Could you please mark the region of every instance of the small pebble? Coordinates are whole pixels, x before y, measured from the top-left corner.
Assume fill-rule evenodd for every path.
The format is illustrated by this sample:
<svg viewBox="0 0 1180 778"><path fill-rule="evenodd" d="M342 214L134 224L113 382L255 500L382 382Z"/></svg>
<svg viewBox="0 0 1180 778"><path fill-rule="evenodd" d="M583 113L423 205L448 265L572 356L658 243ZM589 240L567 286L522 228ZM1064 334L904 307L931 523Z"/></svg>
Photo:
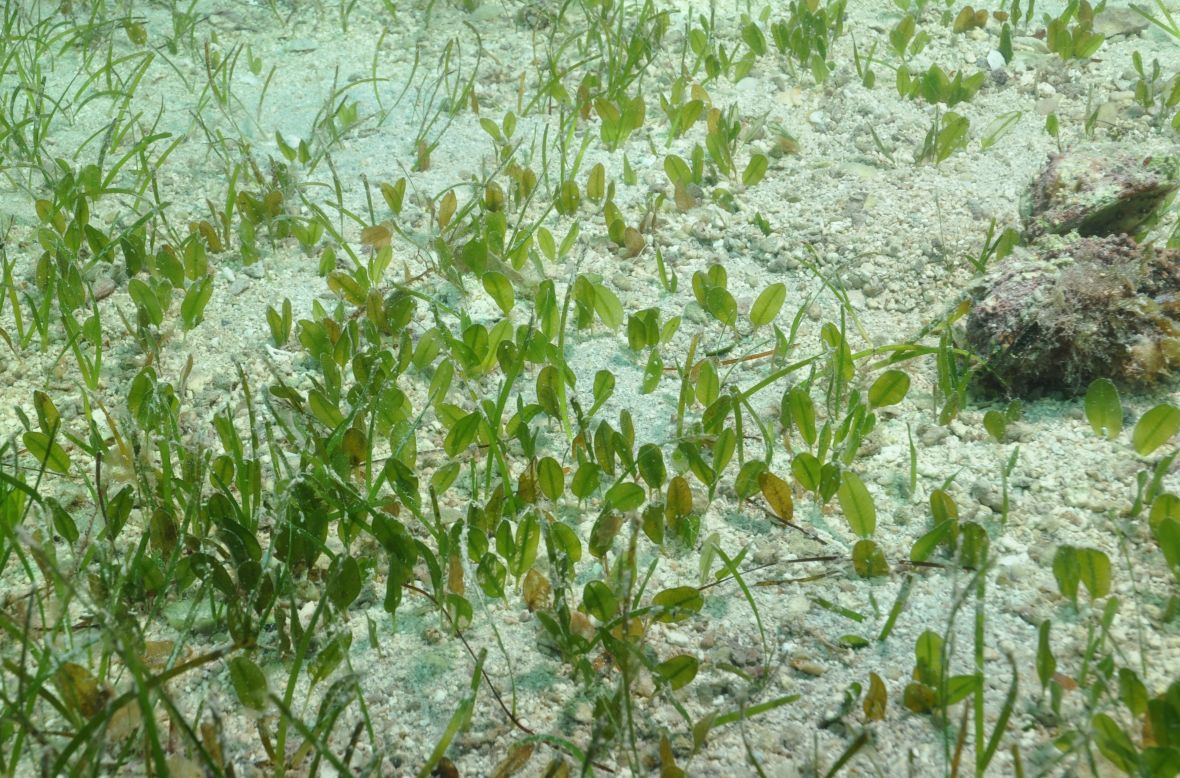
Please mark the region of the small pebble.
<svg viewBox="0 0 1180 778"><path fill-rule="evenodd" d="M791 660L790 665L796 670L806 675L814 677L818 677L823 675L825 671L824 667L810 658L802 657Z"/></svg>
<svg viewBox="0 0 1180 778"><path fill-rule="evenodd" d="M104 276L98 279L93 285L93 294L95 300L102 300L109 296L115 291L116 285L113 279Z"/></svg>
<svg viewBox="0 0 1180 778"><path fill-rule="evenodd" d="M236 278L230 286L229 293L232 296L238 296L245 292L251 286L251 280L247 277L243 275Z"/></svg>

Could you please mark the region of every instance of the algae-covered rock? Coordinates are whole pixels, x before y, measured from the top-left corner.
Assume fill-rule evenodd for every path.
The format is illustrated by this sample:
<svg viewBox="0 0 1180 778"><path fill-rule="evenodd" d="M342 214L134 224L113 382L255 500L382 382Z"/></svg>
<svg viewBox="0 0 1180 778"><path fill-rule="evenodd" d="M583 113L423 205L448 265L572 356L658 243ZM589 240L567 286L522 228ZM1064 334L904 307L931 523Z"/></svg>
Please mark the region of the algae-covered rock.
<svg viewBox="0 0 1180 778"><path fill-rule="evenodd" d="M978 375L978 387L1010 396L1028 397L1055 391L1079 393L1096 377L1106 377L1126 385L1149 384L1166 376L1180 364L1180 251L1141 246L1125 235L1099 237L1048 238L1029 248L1020 248L981 279L971 293L974 301L964 332L968 346L987 361Z"/></svg>
<svg viewBox="0 0 1180 778"><path fill-rule="evenodd" d="M1046 234L1065 235L1074 231L1083 236L1133 234L1149 225L1180 187L1176 157L1137 154L1113 144L1093 144L1053 156L1046 167L1033 183L1023 204L1027 241Z"/></svg>

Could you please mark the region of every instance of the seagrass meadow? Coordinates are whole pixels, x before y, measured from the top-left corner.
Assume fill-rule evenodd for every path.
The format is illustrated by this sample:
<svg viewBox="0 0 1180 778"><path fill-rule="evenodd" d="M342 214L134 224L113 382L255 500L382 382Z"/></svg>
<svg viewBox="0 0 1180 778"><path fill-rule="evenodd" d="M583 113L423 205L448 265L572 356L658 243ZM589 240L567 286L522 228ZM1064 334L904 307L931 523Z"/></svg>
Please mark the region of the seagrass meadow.
<svg viewBox="0 0 1180 778"><path fill-rule="evenodd" d="M977 7L954 0L536 0L0 0L0 776L1174 776L1180 772L1180 384L1180 226L1180 3L999 0Z"/></svg>

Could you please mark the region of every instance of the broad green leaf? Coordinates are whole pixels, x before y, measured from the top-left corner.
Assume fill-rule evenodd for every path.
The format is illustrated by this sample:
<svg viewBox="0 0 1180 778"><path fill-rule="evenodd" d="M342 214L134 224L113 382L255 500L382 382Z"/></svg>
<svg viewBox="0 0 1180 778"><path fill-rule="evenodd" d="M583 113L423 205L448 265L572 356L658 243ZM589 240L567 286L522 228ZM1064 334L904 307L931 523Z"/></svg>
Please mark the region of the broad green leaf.
<svg viewBox="0 0 1180 778"><path fill-rule="evenodd" d="M985 529L979 524L975 522L967 522L961 527L960 532L959 560L962 565L972 568L979 568L985 565L990 548L990 539Z"/></svg>
<svg viewBox="0 0 1180 778"><path fill-rule="evenodd" d="M615 375L609 370L603 369L598 371L595 375L593 386L593 403L587 415L592 417L600 407L610 398L614 391L616 383Z"/></svg>
<svg viewBox="0 0 1180 778"><path fill-rule="evenodd" d="M714 446L715 454L722 450L721 437L728 433L733 434L733 428L724 426L733 409L733 400L729 393L716 398L702 414L702 428L706 434L714 434L719 436L718 441Z"/></svg>
<svg viewBox="0 0 1180 778"><path fill-rule="evenodd" d="M508 314L514 306L515 300L514 291L511 281L502 273L493 270L485 273L482 278L482 284L485 290L493 299L504 314Z"/></svg>
<svg viewBox="0 0 1180 778"><path fill-rule="evenodd" d="M696 677L699 667L699 660L690 655L677 655L657 665L656 669L661 678L668 682L673 690L677 690L689 684Z"/></svg>
<svg viewBox="0 0 1180 778"><path fill-rule="evenodd" d="M44 463L47 470L64 475L68 473L70 466L70 458L62 447L48 435L40 431L28 431L23 434L22 439L25 447L38 464Z"/></svg>
<svg viewBox="0 0 1180 778"><path fill-rule="evenodd" d="M1053 562L1053 571L1062 594L1072 600L1076 600L1079 584L1084 585L1093 600L1109 594L1111 569L1109 559L1104 552L1096 549L1061 546L1057 550Z"/></svg>
<svg viewBox="0 0 1180 778"><path fill-rule="evenodd" d="M507 576L507 568L493 552L486 552L481 559L476 571L476 580L484 594L493 599L503 598L505 591L505 583Z"/></svg>
<svg viewBox="0 0 1180 778"><path fill-rule="evenodd" d="M492 138L495 143L499 144L503 143L503 137L498 126L491 118L482 117L479 122L482 129ZM390 185L382 183L381 187L383 192Z"/></svg>
<svg viewBox="0 0 1180 778"><path fill-rule="evenodd" d="M583 590L583 608L588 614L601 622L605 622L611 619L617 611L618 601L614 593L606 583L600 580L592 580L586 584Z"/></svg>
<svg viewBox="0 0 1180 778"><path fill-rule="evenodd" d="M766 470L766 464L761 460L748 460L741 468L735 480L734 488L739 500L745 500L752 496L760 490L760 477Z"/></svg>
<svg viewBox="0 0 1180 778"><path fill-rule="evenodd" d="M837 494L841 507L855 534L866 538L872 535L876 526L876 512L872 498L859 476L849 470L842 474L842 478Z"/></svg>
<svg viewBox="0 0 1180 778"><path fill-rule="evenodd" d="M786 298L786 285L779 282L766 287L759 295L752 307L749 314L752 326L758 328L770 323L776 318Z"/></svg>
<svg viewBox="0 0 1180 778"><path fill-rule="evenodd" d="M594 307L601 321L610 329L617 329L624 322L624 312L621 302L615 293L603 284L594 284Z"/></svg>
<svg viewBox="0 0 1180 778"><path fill-rule="evenodd" d="M696 587L684 586L665 590L655 595L652 600L652 605L662 609L656 616L656 620L665 623L672 623L685 620L699 611L704 603L703 597Z"/></svg>
<svg viewBox="0 0 1180 778"><path fill-rule="evenodd" d="M508 561L510 572L519 579L533 564L536 559L541 533L540 523L535 513L530 512L517 526L513 547L513 552Z"/></svg>
<svg viewBox="0 0 1180 778"><path fill-rule="evenodd" d="M1119 697L1127 707L1134 717L1140 718L1147 712L1148 694L1146 687L1135 672L1129 668L1124 668L1119 669Z"/></svg>
<svg viewBox="0 0 1180 778"><path fill-rule="evenodd" d="M143 310L149 322L158 327L163 321L164 312L156 293L146 282L139 278L132 278L128 283L128 292L134 303Z"/></svg>
<svg viewBox="0 0 1180 778"><path fill-rule="evenodd" d="M915 642L915 677L924 683L937 684L941 676L943 639L939 634L931 630L925 630Z"/></svg>
<svg viewBox="0 0 1180 778"><path fill-rule="evenodd" d="M1114 384L1106 378L1099 378L1092 382L1086 392L1084 403L1085 414L1095 434L1110 439L1115 439L1122 430L1123 413L1118 391Z"/></svg>
<svg viewBox="0 0 1180 778"><path fill-rule="evenodd" d="M1166 492L1159 495L1153 500L1149 513L1149 525L1154 531L1158 524L1168 517L1180 521L1180 496Z"/></svg>
<svg viewBox="0 0 1180 778"><path fill-rule="evenodd" d="M1104 34L1099 33L1097 34L1086 31L1082 33L1074 52L1075 58L1080 59L1088 59L1100 48L1105 38Z"/></svg>
<svg viewBox="0 0 1180 778"><path fill-rule="evenodd" d="M667 474L662 452L658 446L650 443L641 445L637 456L637 464L640 475L651 489L661 489Z"/></svg>
<svg viewBox="0 0 1180 778"><path fill-rule="evenodd" d="M951 705L958 703L974 692L978 687L978 683L977 676L973 675L959 675L951 676L947 681L946 697L944 701L946 704Z"/></svg>
<svg viewBox="0 0 1180 778"><path fill-rule="evenodd" d="M942 488L931 491L929 502L932 515L936 524L951 521L957 521L959 514L957 506L952 496Z"/></svg>
<svg viewBox="0 0 1180 778"><path fill-rule="evenodd" d="M451 620L456 629L465 629L470 626L476 612L469 601L463 595L448 591L445 600L447 613L451 613Z"/></svg>
<svg viewBox="0 0 1180 778"><path fill-rule="evenodd" d="M339 563L329 578L326 589L327 596L338 611L343 611L354 601L361 591L361 574L359 565L354 557L338 557Z"/></svg>
<svg viewBox="0 0 1180 778"><path fill-rule="evenodd" d="M737 314L737 307L736 300L728 290L721 287L713 286L708 288L705 297L704 307L707 312L723 324L729 327L735 327Z"/></svg>
<svg viewBox="0 0 1180 778"><path fill-rule="evenodd" d="M605 193L605 169L603 164L599 162L589 171L586 187L586 193L587 197L596 202L600 201L603 197Z"/></svg>
<svg viewBox="0 0 1180 778"><path fill-rule="evenodd" d="M672 478L669 484L667 492L666 515L670 518L678 518L686 516L692 511L693 498L691 488L686 479L679 475Z"/></svg>
<svg viewBox="0 0 1180 778"><path fill-rule="evenodd" d="M666 344L670 343L678 330L682 320L682 316L673 316L663 323L660 329L659 342Z"/></svg>
<svg viewBox="0 0 1180 778"><path fill-rule="evenodd" d="M818 492L824 503L831 499L831 497L835 495L841 484L841 469L837 463L829 462L822 465Z"/></svg>
<svg viewBox="0 0 1180 778"><path fill-rule="evenodd" d="M784 397L782 418L784 425L789 427L793 425L808 446L814 446L816 439L816 416L814 402L803 386L795 386L790 389Z"/></svg>
<svg viewBox="0 0 1180 778"><path fill-rule="evenodd" d="M768 169L769 161L767 156L760 153L756 153L750 159L746 167L742 177L742 182L744 186L749 187L753 186L760 182Z"/></svg>
<svg viewBox="0 0 1180 778"><path fill-rule="evenodd" d="M35 390L33 397L33 401L41 431L50 435L54 434L60 424L60 414L49 395L40 390Z"/></svg>
<svg viewBox="0 0 1180 778"><path fill-rule="evenodd" d="M79 538L79 532L76 524L73 518L65 508L55 499L47 497L46 501L50 507L53 518L53 524L55 532L60 535L69 543L73 543Z"/></svg>
<svg viewBox="0 0 1180 778"><path fill-rule="evenodd" d="M330 429L336 429L344 419L344 415L337 406L328 399L323 392L317 389L312 389L308 395L308 402L313 415L323 424Z"/></svg>
<svg viewBox="0 0 1180 778"><path fill-rule="evenodd" d="M307 665L308 672L314 685L319 683L331 675L348 654L352 639L352 631L343 631L338 633L322 647Z"/></svg>
<svg viewBox="0 0 1180 778"><path fill-rule="evenodd" d="M580 222L575 221L559 246L558 251L558 256L561 257L567 256L575 243L580 233Z"/></svg>
<svg viewBox="0 0 1180 778"><path fill-rule="evenodd" d="M576 182L572 180L566 180L561 185L559 189L558 196L554 204L559 213L563 215L571 215L576 212L581 200L580 190Z"/></svg>
<svg viewBox="0 0 1180 778"><path fill-rule="evenodd" d="M536 234L538 245L546 259L551 262L555 261L557 254L557 249L555 241L551 232L546 227L540 227Z"/></svg>
<svg viewBox="0 0 1180 778"><path fill-rule="evenodd" d="M1003 412L996 410L990 410L985 413L983 420L983 425L985 429L994 440L998 442L1003 442L1007 428L1007 420L1006 416Z"/></svg>
<svg viewBox="0 0 1180 778"><path fill-rule="evenodd" d="M592 528L588 543L590 554L597 559L604 559L612 547L615 539L622 526L623 520L622 514L614 511L607 511L600 513Z"/></svg>
<svg viewBox="0 0 1180 778"><path fill-rule="evenodd" d="M690 168L685 160L673 154L665 157L664 168L669 179L674 186L686 186L690 183L692 178Z"/></svg>
<svg viewBox="0 0 1180 778"><path fill-rule="evenodd" d="M1180 520L1170 517L1166 517L1157 524L1153 529L1154 534L1166 561L1173 571L1175 577L1180 581Z"/></svg>
<svg viewBox="0 0 1180 778"><path fill-rule="evenodd" d="M1102 754L1115 766L1127 775L1142 774L1138 768L1140 761L1138 750L1116 721L1106 714L1098 713L1092 719L1092 730L1095 743Z"/></svg>
<svg viewBox="0 0 1180 778"><path fill-rule="evenodd" d="M197 326L203 319L203 313L213 291L212 276L207 275L189 287L182 301L181 310L182 319L186 330L190 330Z"/></svg>
<svg viewBox="0 0 1180 778"><path fill-rule="evenodd" d="M902 401L907 393L910 385L910 380L907 374L899 370L888 370L875 380L868 392L868 398L870 407L875 409L896 404Z"/></svg>
<svg viewBox="0 0 1180 778"><path fill-rule="evenodd" d="M559 371L555 366L550 364L543 367L538 373L536 380L536 397L538 403L546 414L554 418L561 418L560 390L561 378Z"/></svg>
<svg viewBox="0 0 1180 778"><path fill-rule="evenodd" d="M664 508L662 503L652 502L643 510L641 526L644 533L653 543L659 546L663 546L665 525Z"/></svg>
<svg viewBox="0 0 1180 778"><path fill-rule="evenodd" d="M574 495L580 499L584 499L588 497L597 489L600 482L600 467L592 462L583 462L574 473L570 488Z"/></svg>
<svg viewBox="0 0 1180 778"><path fill-rule="evenodd" d="M151 512L148 524L152 547L166 555L170 554L175 548L180 535L179 526L176 518L172 511L162 508L158 508ZM232 590L223 592L228 595Z"/></svg>
<svg viewBox="0 0 1180 778"><path fill-rule="evenodd" d="M720 128L706 134L706 147L710 156L722 173L728 176L734 172L734 165L729 145L727 145L725 137Z"/></svg>
<svg viewBox="0 0 1180 778"><path fill-rule="evenodd" d="M645 493L641 486L631 481L623 481L614 485L606 492L605 501L607 506L619 511L628 511L636 509L644 503Z"/></svg>
<svg viewBox="0 0 1180 778"><path fill-rule="evenodd" d="M923 562L928 558L954 527L954 521L944 521L937 524L933 528L918 539L914 544L911 551L910 560L916 562Z"/></svg>
<svg viewBox="0 0 1180 778"><path fill-rule="evenodd" d="M553 457L547 456L538 461L537 472L539 487L547 499L555 501L560 498L564 490L564 473L560 464Z"/></svg>
<svg viewBox="0 0 1180 778"><path fill-rule="evenodd" d="M870 578L883 577L889 574L889 567L883 552L875 541L868 539L862 539L855 544L852 555L853 566L856 573L863 578Z"/></svg>
<svg viewBox="0 0 1180 778"><path fill-rule="evenodd" d="M231 683L240 702L248 708L258 711L264 710L267 705L268 686L266 677L257 664L247 657L239 655L228 661Z"/></svg>
<svg viewBox="0 0 1180 778"><path fill-rule="evenodd" d="M407 182L404 177L398 180L395 184L391 184L384 182L380 184L380 188L383 198L392 212L396 215L400 215Z"/></svg>
<svg viewBox="0 0 1180 778"><path fill-rule="evenodd" d="M1076 601L1079 576L1077 561L1077 549L1071 546L1060 546L1055 553L1052 566L1059 590L1061 594L1072 601Z"/></svg>
<svg viewBox="0 0 1180 778"><path fill-rule="evenodd" d="M644 395L649 394L657 388L663 376L664 368L664 364L658 349L652 349L645 365L640 391L640 394Z"/></svg>
<svg viewBox="0 0 1180 778"><path fill-rule="evenodd" d="M1180 408L1166 403L1153 407L1141 417L1136 425L1132 435L1132 444L1138 454L1145 457L1168 440L1180 427Z"/></svg>
<svg viewBox="0 0 1180 778"><path fill-rule="evenodd" d="M843 330L843 326L838 326L832 322L827 322L821 328L821 337L832 349L832 367L843 380L849 381L853 378L855 367L851 349Z"/></svg>
<svg viewBox="0 0 1180 778"><path fill-rule="evenodd" d="M1079 549L1078 559L1079 573L1079 582L1086 587L1092 600L1106 596L1110 592L1111 572L1111 566L1108 556L1101 550L1089 548Z"/></svg>
<svg viewBox="0 0 1180 778"><path fill-rule="evenodd" d="M457 421L450 429L444 441L444 450L449 457L455 457L464 450L474 441L478 431L479 423L481 418L479 412L472 412Z"/></svg>
<svg viewBox="0 0 1180 778"><path fill-rule="evenodd" d="M705 460L698 446L692 440L682 440L677 447L678 452L687 460L691 471L696 478L703 483L711 486L715 482L716 474Z"/></svg>
<svg viewBox="0 0 1180 778"><path fill-rule="evenodd" d="M890 44L899 57L903 56L907 45L914 34L916 26L915 17L907 13L892 29L889 34Z"/></svg>
<svg viewBox="0 0 1180 778"><path fill-rule="evenodd" d="M628 346L635 351L640 351L647 347L657 345L660 337L659 314L658 309L647 309L628 316L627 329Z"/></svg>
<svg viewBox="0 0 1180 778"><path fill-rule="evenodd" d="M707 406L713 403L717 398L720 392L720 381L714 360L708 359L702 362L697 375L695 387L695 395L698 402Z"/></svg>
<svg viewBox="0 0 1180 778"><path fill-rule="evenodd" d="M863 710L867 719L871 721L880 721L884 719L888 700L887 688L879 675L874 672L870 672L870 679L869 688L863 703Z"/></svg>
<svg viewBox="0 0 1180 778"><path fill-rule="evenodd" d="M582 557L582 547L576 531L569 526L559 522L553 522L549 527L556 550L566 555L571 563L577 563Z"/></svg>
<svg viewBox="0 0 1180 778"><path fill-rule="evenodd" d="M820 487L822 472L822 465L819 459L809 452L801 452L792 459L791 466L792 473L799 484L809 491L815 491Z"/></svg>
<svg viewBox="0 0 1180 778"><path fill-rule="evenodd" d="M457 478L461 469L461 462L453 461L445 464L436 470L431 477L431 484L437 494L445 493Z"/></svg>

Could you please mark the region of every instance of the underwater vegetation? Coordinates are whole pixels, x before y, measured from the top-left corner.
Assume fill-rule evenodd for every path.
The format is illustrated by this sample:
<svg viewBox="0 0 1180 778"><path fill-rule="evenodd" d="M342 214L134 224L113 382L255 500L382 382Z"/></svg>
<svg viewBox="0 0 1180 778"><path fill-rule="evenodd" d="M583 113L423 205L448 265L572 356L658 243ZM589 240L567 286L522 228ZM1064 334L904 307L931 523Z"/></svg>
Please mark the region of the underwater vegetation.
<svg viewBox="0 0 1180 778"><path fill-rule="evenodd" d="M0 776L1180 775L1180 407L1164 399L1178 354L1174 147L1180 130L1180 27L1163 0L805 0L745 5L664 0L5 0L0 4ZM1090 381L1083 401L997 404L968 395L975 376L994 392L1076 391L1092 376L1158 384L1125 404L1108 378ZM1016 216L1012 171L1033 178L1026 215Z"/></svg>

